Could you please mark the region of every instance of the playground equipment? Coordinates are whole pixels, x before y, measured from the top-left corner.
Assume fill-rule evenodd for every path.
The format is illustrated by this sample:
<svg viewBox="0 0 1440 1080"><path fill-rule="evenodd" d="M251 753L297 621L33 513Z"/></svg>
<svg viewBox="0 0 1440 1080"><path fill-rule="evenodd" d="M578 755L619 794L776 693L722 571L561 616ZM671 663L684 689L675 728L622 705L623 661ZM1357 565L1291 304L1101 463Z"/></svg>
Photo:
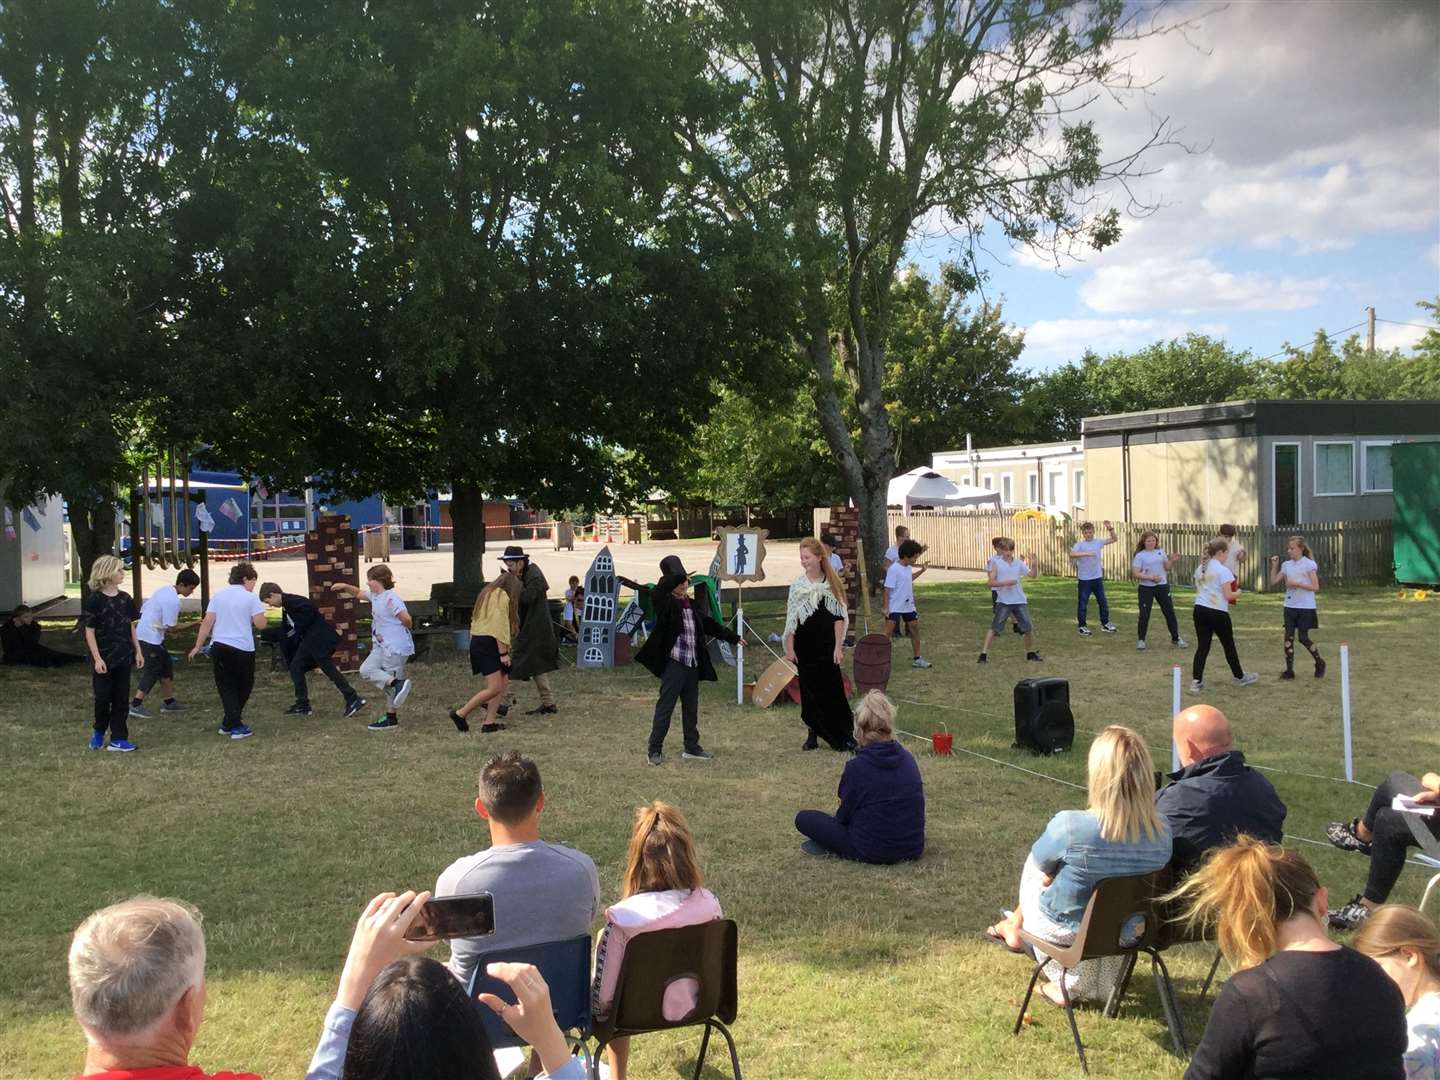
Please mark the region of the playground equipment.
<svg viewBox="0 0 1440 1080"><path fill-rule="evenodd" d="M138 482L130 490L132 592L138 599L142 594L142 569L177 570L183 567L194 568L199 563L202 610L208 606L209 592L208 534L193 525L192 502L203 502L203 493L192 497L188 458L172 449L153 462L142 463Z"/></svg>

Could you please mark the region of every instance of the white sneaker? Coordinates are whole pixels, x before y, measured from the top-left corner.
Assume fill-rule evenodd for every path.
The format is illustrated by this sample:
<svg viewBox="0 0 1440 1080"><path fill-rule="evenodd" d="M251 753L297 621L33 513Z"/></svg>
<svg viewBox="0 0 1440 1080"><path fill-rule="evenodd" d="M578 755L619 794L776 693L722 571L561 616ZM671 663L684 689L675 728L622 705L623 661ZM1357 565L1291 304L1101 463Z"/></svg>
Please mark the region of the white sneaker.
<svg viewBox="0 0 1440 1080"><path fill-rule="evenodd" d="M1177 648L1188 648L1188 643L1183 639L1177 639L1172 642L1172 647Z"/></svg>
<svg viewBox="0 0 1440 1080"><path fill-rule="evenodd" d="M1092 631L1086 626L1078 626L1077 629L1078 633L1083 636L1092 636Z"/></svg>
<svg viewBox="0 0 1440 1080"><path fill-rule="evenodd" d="M1118 628L1112 623L1104 623L1101 627L1102 632L1114 634L1118 632Z"/></svg>
<svg viewBox="0 0 1440 1080"><path fill-rule="evenodd" d="M402 678L398 686L396 686L391 700L392 705L397 708L403 705L410 695L412 687L412 681L408 678Z"/></svg>
<svg viewBox="0 0 1440 1080"><path fill-rule="evenodd" d="M1190 685L1190 693L1199 693L1203 692L1205 688L1202 681L1192 679Z"/></svg>
<svg viewBox="0 0 1440 1080"><path fill-rule="evenodd" d="M928 668L933 667L931 663L922 657L916 657L912 662L912 668Z"/></svg>
<svg viewBox="0 0 1440 1080"><path fill-rule="evenodd" d="M1242 677L1232 680L1236 686L1246 686L1258 682L1259 678L1258 673L1250 672L1246 672Z"/></svg>
<svg viewBox="0 0 1440 1080"><path fill-rule="evenodd" d="M1136 648L1137 651L1145 651L1147 647L1146 641L1142 639L1138 640L1137 639Z"/></svg>

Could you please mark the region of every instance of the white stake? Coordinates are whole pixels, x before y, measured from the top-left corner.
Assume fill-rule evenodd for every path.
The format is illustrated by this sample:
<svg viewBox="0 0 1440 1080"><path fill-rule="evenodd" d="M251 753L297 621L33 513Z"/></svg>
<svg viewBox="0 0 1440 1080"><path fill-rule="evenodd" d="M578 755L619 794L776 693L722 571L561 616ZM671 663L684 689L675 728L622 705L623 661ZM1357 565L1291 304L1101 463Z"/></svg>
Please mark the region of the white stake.
<svg viewBox="0 0 1440 1080"><path fill-rule="evenodd" d="M1179 748L1173 737L1173 720L1181 711L1182 666L1177 664L1172 666L1172 771L1179 771L1181 766Z"/></svg>
<svg viewBox="0 0 1440 1080"><path fill-rule="evenodd" d="M743 617L742 594L741 588L737 582L737 630L740 640L736 650L737 688L737 704L744 704L744 644L745 626Z"/></svg>
<svg viewBox="0 0 1440 1080"><path fill-rule="evenodd" d="M1343 738L1344 742L1344 773L1347 781L1353 782L1353 763L1350 686L1349 675L1349 653L1348 644L1341 642L1340 649Z"/></svg>

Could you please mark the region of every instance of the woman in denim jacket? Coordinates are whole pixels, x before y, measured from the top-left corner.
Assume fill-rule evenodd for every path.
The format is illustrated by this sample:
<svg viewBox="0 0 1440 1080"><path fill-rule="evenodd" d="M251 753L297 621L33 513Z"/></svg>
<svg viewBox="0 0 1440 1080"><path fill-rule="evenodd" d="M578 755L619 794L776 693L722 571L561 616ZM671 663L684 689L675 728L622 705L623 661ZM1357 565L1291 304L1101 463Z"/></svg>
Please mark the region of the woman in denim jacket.
<svg viewBox="0 0 1440 1080"><path fill-rule="evenodd" d="M986 931L1015 952L1024 951L1019 932L1022 924L1033 934L1062 946L1073 943L1093 890L1103 879L1146 873L1167 865L1173 848L1168 826L1155 809L1153 764L1147 746L1138 734L1124 726L1110 725L1091 744L1088 759L1088 809L1056 813L1030 851L1021 876L1018 909ZM1106 996L1120 968L1122 958L1085 962L1065 975L1071 999L1094 1000ZM1045 972L1052 982L1041 989L1052 1002L1061 1003L1059 966L1051 962Z"/></svg>

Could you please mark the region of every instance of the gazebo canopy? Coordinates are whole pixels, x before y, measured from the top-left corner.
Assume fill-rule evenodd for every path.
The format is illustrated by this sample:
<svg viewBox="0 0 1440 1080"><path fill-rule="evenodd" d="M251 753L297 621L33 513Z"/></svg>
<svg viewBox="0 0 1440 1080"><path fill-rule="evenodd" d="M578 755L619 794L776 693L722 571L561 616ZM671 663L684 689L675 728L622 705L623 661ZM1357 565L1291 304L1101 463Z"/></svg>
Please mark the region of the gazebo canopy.
<svg viewBox="0 0 1440 1080"><path fill-rule="evenodd" d="M932 507L936 509L969 508L990 505L997 511L1002 508L998 492L958 483L925 466L920 466L892 479L888 484L887 505L900 507L906 514L915 506Z"/></svg>

